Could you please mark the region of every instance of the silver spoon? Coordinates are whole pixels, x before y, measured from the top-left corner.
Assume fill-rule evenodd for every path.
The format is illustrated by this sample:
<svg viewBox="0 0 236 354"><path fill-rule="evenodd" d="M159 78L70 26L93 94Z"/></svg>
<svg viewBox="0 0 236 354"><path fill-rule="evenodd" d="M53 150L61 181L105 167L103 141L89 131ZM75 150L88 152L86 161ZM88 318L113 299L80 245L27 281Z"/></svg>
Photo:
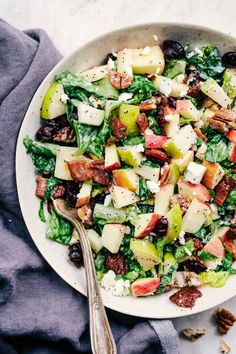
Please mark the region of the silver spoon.
<svg viewBox="0 0 236 354"><path fill-rule="evenodd" d="M92 351L95 354L116 354L116 346L106 314L102 300L98 283L96 277L96 273L91 248L86 231L82 223L78 218L76 208L68 208L63 200L59 198L52 201L55 209L58 214L72 223L77 230L80 237L80 242L83 254L84 264L86 275L88 299L89 305L90 331L90 335Z"/></svg>

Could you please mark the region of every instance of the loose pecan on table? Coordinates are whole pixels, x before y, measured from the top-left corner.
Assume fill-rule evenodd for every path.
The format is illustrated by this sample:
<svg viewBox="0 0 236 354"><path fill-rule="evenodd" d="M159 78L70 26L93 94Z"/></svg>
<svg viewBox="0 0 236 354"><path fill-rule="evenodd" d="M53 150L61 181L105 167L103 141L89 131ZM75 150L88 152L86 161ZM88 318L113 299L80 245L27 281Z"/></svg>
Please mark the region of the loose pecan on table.
<svg viewBox="0 0 236 354"><path fill-rule="evenodd" d="M205 335L206 331L205 329L201 328L186 328L185 330L184 328L182 332L184 336L193 341L196 340L204 335Z"/></svg>
<svg viewBox="0 0 236 354"><path fill-rule="evenodd" d="M218 324L218 325L217 329L220 334L226 334L233 325L236 320L236 316L235 316L229 311L223 308L218 308L216 311L216 320Z"/></svg>

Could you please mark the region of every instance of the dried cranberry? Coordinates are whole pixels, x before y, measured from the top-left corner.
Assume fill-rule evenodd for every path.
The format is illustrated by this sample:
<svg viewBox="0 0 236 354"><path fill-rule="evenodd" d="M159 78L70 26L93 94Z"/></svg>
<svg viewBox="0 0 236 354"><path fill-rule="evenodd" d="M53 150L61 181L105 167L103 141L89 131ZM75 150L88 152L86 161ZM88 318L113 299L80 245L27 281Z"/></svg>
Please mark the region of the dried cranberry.
<svg viewBox="0 0 236 354"><path fill-rule="evenodd" d="M189 259L182 262L185 269L189 271L194 272L198 274L207 270L207 268L203 263L196 259Z"/></svg>
<svg viewBox="0 0 236 354"><path fill-rule="evenodd" d="M166 58L171 59L180 59L185 57L185 51L182 45L178 42L171 40L165 40L163 43L163 51Z"/></svg>
<svg viewBox="0 0 236 354"><path fill-rule="evenodd" d="M75 266L79 268L83 263L83 257L82 250L81 246L79 242L78 242L69 246L68 251L69 249L69 251L68 255L70 260Z"/></svg>
<svg viewBox="0 0 236 354"><path fill-rule="evenodd" d="M115 140L118 141L124 139L126 136L127 127L120 121L122 120L117 119L113 119L111 124L113 133L115 137Z"/></svg>
<svg viewBox="0 0 236 354"><path fill-rule="evenodd" d="M236 52L229 52L225 53L222 57L222 62L226 67L231 68L236 68Z"/></svg>
<svg viewBox="0 0 236 354"><path fill-rule="evenodd" d="M172 97L168 97L168 105L173 108L176 109L176 99Z"/></svg>
<svg viewBox="0 0 236 354"><path fill-rule="evenodd" d="M62 185L59 185L55 186L52 192L52 197L54 198L58 198L64 196L65 192L65 187Z"/></svg>
<svg viewBox="0 0 236 354"><path fill-rule="evenodd" d="M157 109L157 123L161 131L161 134L166 136L166 133L164 127L166 122L165 119L164 110L163 106L158 106Z"/></svg>
<svg viewBox="0 0 236 354"><path fill-rule="evenodd" d="M105 264L106 269L114 271L116 275L124 275L128 270L127 262L125 257L123 255L119 254L111 254L111 253L107 256Z"/></svg>
<svg viewBox="0 0 236 354"><path fill-rule="evenodd" d="M103 204L105 199L106 195L105 193L101 193L99 194L93 198L93 202Z"/></svg>
<svg viewBox="0 0 236 354"><path fill-rule="evenodd" d="M77 195L79 192L79 184L72 181L67 181L65 187L65 198L70 207L75 207L77 199Z"/></svg>
<svg viewBox="0 0 236 354"><path fill-rule="evenodd" d="M168 227L168 222L167 218L163 217L161 217L156 224L154 230L153 230L157 235L158 237L162 237L166 236Z"/></svg>

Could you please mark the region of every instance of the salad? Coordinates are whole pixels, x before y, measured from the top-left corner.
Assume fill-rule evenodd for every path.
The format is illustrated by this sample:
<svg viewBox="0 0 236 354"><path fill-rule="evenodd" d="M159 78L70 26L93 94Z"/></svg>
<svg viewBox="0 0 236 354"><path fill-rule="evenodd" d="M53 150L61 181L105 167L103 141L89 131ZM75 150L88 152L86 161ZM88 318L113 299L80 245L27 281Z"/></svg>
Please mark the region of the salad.
<svg viewBox="0 0 236 354"><path fill-rule="evenodd" d="M41 125L34 138L27 136L23 139L26 150L31 157L37 173L36 182L36 194L41 200L38 214L42 222L47 223L46 237L53 241L68 245L69 260L79 267L84 263L78 235L70 223L59 216L53 208L52 198L63 198L69 206L77 208L78 218L84 223L94 256L94 261L98 280L103 288L117 296L131 295L137 297L163 293L172 290L170 300L178 306L191 308L202 294L201 286L222 287L230 276L236 273L236 220L235 216L236 182L236 52L228 52L221 56L213 44L191 50L189 46L172 40L166 40L160 45L154 45L136 49L125 49L108 55L103 65L75 74L65 71L57 75L43 98L40 119Z"/></svg>

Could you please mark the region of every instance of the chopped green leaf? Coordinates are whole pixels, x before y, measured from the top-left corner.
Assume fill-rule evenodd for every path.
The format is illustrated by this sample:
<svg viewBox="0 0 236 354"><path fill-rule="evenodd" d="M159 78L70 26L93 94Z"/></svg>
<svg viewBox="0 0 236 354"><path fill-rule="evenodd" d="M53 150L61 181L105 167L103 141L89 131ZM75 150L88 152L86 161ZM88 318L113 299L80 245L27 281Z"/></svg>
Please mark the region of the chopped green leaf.
<svg viewBox="0 0 236 354"><path fill-rule="evenodd" d="M167 286L171 283L174 272L176 271L178 267L178 263L172 265L169 269L167 273L162 277L160 285L156 292L158 294L160 294L164 292Z"/></svg>
<svg viewBox="0 0 236 354"><path fill-rule="evenodd" d="M49 224L49 226L46 233L47 238L48 238L57 242L65 244L69 244L70 240L71 240L72 230L72 226L70 222L62 218L52 209L51 212L51 218Z"/></svg>
<svg viewBox="0 0 236 354"><path fill-rule="evenodd" d="M151 194L151 193L148 187L147 188L147 184L146 181L144 177L140 177L139 180L139 196L141 201L144 201L150 198Z"/></svg>
<svg viewBox="0 0 236 354"><path fill-rule="evenodd" d="M46 219L44 211L44 200L41 200L40 205L39 212L38 210L38 215L41 221L44 223L46 222Z"/></svg>

